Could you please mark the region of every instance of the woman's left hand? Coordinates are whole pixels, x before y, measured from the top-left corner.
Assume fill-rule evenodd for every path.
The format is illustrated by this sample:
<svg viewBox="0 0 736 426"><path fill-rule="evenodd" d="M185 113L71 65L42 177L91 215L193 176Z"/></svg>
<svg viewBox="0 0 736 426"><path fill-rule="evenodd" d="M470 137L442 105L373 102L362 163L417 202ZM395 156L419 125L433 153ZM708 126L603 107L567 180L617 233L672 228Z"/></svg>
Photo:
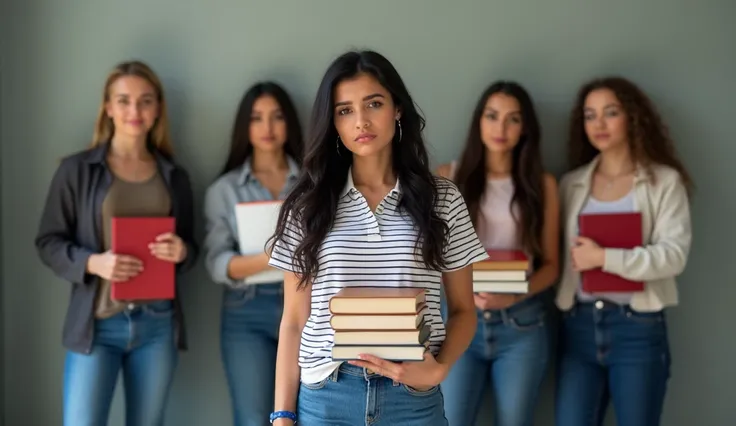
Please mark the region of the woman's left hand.
<svg viewBox="0 0 736 426"><path fill-rule="evenodd" d="M149 244L150 251L156 258L175 263L179 263L186 258L187 250L183 240L174 233L163 233L165 234L158 235L153 243Z"/></svg>
<svg viewBox="0 0 736 426"><path fill-rule="evenodd" d="M605 260L605 251L596 242L589 238L585 237L576 237L575 244L571 249L572 265L574 270L579 272L601 267L603 267Z"/></svg>
<svg viewBox="0 0 736 426"><path fill-rule="evenodd" d="M360 367L367 368L380 375L394 380L419 391L425 391L430 389L435 386L439 385L446 376L448 372L447 368L438 362L430 352L426 350L423 361L410 361L397 363L385 360L372 355L364 354L360 356L361 360L349 361L350 364Z"/></svg>

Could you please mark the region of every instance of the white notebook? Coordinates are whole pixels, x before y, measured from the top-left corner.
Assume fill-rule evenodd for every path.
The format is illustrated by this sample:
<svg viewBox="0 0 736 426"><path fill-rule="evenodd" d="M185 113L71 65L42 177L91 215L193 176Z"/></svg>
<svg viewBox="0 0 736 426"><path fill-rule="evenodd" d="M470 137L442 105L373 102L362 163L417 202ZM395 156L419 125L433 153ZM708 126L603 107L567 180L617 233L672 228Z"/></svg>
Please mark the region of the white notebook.
<svg viewBox="0 0 736 426"><path fill-rule="evenodd" d="M244 255L251 255L263 253L265 245L276 230L278 215L283 201L273 201L240 203L235 206L235 211L240 249L240 253ZM284 277L283 271L275 268L270 268L262 272L248 277L243 280L245 284L252 284L271 283L283 281Z"/></svg>

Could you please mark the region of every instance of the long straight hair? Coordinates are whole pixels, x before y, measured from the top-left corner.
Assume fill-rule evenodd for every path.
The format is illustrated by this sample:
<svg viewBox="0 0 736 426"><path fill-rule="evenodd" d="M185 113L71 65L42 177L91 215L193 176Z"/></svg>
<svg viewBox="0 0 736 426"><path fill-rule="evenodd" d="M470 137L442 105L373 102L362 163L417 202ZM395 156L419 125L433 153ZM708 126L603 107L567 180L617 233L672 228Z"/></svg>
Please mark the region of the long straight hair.
<svg viewBox="0 0 736 426"><path fill-rule="evenodd" d="M489 154L482 140L480 129L480 121L489 98L495 94L501 93L516 99L520 106L522 121L522 131L519 141L512 151L512 161L511 176L514 187L514 191L510 208L519 229L521 238L520 245L537 258L542 255L542 244L544 197L543 169L540 149L541 127L531 97L521 85L515 82L499 81L488 86L477 101L471 120L464 150L456 173L455 180L467 204L473 223L478 226L480 201L487 184L486 158ZM518 208L518 218L514 213L514 207Z"/></svg>
<svg viewBox="0 0 736 426"><path fill-rule="evenodd" d="M343 148L339 154L336 143L338 135L334 121L334 93L338 84L359 74L368 74L377 80L390 94L394 103L401 111L401 134L396 130L391 145L393 170L401 183L402 195L399 207L411 217L418 229L416 245L421 245L422 258L429 268L438 269L444 266L445 262L442 255L448 227L439 216L435 207L438 200L437 182L431 171L422 133L425 123L398 72L384 56L372 51L351 51L340 56L329 66L319 86L313 106L309 129L307 149L301 175L283 205L272 241L288 239L285 234L289 228L298 228L303 237L295 249L292 263L301 281L297 284L301 289L317 275L319 264L318 255L320 247L335 219L340 193L346 183L353 156Z"/></svg>
<svg viewBox="0 0 736 426"><path fill-rule="evenodd" d="M271 96L275 98L284 116L287 130L287 137L284 147L285 154L292 157L299 165L303 158L303 139L301 126L296 109L289 95L279 84L269 81L257 83L250 87L244 94L240 102L231 133L231 144L227 159L221 173L223 175L241 166L253 154L253 147L250 135L251 116L255 102L263 96Z"/></svg>
<svg viewBox="0 0 736 426"><path fill-rule="evenodd" d="M120 78L126 76L136 76L144 79L153 87L159 106L158 117L148 135L148 143L154 147L164 156L171 159L174 153L170 132L167 105L162 84L159 78L149 65L139 60L118 63L109 74L105 82L101 102L98 111L91 144L91 148L110 141L115 131L114 124L107 114L106 106L110 99L110 86Z"/></svg>

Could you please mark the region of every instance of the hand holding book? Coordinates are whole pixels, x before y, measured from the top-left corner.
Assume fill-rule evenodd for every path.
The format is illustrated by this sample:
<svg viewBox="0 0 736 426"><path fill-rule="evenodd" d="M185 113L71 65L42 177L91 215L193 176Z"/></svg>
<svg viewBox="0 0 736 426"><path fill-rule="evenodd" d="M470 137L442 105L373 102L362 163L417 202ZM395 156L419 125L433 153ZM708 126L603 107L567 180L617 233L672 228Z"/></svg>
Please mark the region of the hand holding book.
<svg viewBox="0 0 736 426"><path fill-rule="evenodd" d="M520 295L512 293L496 293L480 292L478 293L474 293L474 302L476 307L481 310L498 310L507 308L517 302Z"/></svg>
<svg viewBox="0 0 736 426"><path fill-rule="evenodd" d="M596 242L589 238L585 237L577 237L571 249L572 266L574 270L580 272L596 268L603 268L605 261L605 249L599 246Z"/></svg>
<svg viewBox="0 0 736 426"><path fill-rule="evenodd" d="M143 264L141 260L135 257L121 254L115 254L111 250L103 253L90 256L87 265L87 271L104 279L110 281L124 282L138 275L143 269Z"/></svg>
<svg viewBox="0 0 736 426"><path fill-rule="evenodd" d="M170 232L169 232L158 235L155 239L156 240L148 245L152 255L161 260L168 261L174 263L179 263L185 259L187 252L186 246L181 238L175 234Z"/></svg>
<svg viewBox="0 0 736 426"><path fill-rule="evenodd" d="M387 377L412 388L418 391L426 391L440 384L446 377L449 371L445 365L438 363L434 357L429 351L425 351L423 361L406 361L398 363L382 359L373 355L365 354L360 355L360 360L350 360L349 363L356 366L369 369L382 376Z"/></svg>

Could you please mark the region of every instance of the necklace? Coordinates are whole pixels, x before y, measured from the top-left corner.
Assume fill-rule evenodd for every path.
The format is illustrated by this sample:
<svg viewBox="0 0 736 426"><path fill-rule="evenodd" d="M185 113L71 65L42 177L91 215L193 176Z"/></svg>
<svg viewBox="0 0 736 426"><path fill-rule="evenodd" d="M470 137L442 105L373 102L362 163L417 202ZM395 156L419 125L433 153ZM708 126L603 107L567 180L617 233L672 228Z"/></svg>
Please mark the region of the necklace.
<svg viewBox="0 0 736 426"><path fill-rule="evenodd" d="M605 190L608 190L612 188L618 178L622 177L627 176L632 173L633 173L634 169L631 169L617 174L613 176L606 176L599 172L599 176L606 180L606 183L604 187Z"/></svg>

